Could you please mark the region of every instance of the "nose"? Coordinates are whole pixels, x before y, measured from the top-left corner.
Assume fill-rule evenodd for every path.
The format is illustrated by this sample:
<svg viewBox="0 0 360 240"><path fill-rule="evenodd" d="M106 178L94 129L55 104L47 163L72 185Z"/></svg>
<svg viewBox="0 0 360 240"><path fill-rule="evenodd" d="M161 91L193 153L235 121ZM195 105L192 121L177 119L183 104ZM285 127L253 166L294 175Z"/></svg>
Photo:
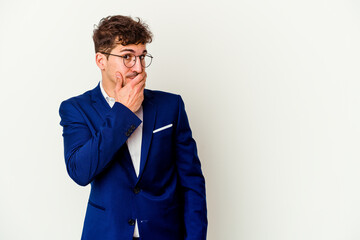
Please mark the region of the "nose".
<svg viewBox="0 0 360 240"><path fill-rule="evenodd" d="M132 70L138 73L141 73L143 71L143 67L141 63L141 61L139 57L137 57L136 60L135 64L132 68Z"/></svg>

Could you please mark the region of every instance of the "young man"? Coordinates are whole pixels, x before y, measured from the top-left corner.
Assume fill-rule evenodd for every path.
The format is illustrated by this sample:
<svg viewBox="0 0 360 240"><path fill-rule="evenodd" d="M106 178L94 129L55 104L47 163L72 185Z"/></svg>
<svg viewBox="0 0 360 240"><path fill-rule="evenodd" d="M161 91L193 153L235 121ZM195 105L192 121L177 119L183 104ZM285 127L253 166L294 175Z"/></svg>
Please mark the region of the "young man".
<svg viewBox="0 0 360 240"><path fill-rule="evenodd" d="M196 144L192 136L183 102L179 95L144 89L147 75L145 69L151 64L152 56L147 52L146 44L152 42L152 35L146 24L124 16L111 16L101 20L93 34L96 56L96 63L101 71L102 80L94 89L62 102L59 110L63 129L65 160L68 173L75 182L83 186L92 184L83 229L82 240L97 239L101 240L114 239L128 240L135 239L163 240L192 239L201 240L206 239L207 223L207 216L205 192L205 183L197 153Z"/></svg>

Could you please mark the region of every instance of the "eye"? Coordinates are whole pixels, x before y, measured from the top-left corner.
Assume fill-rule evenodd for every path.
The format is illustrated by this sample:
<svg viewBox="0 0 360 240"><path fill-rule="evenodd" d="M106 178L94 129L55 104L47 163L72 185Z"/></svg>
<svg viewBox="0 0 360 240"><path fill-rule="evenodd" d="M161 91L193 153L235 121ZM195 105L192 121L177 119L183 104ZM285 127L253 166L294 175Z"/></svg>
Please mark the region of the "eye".
<svg viewBox="0 0 360 240"><path fill-rule="evenodd" d="M130 60L131 58L132 57L128 54L127 54L123 56L122 57L126 60Z"/></svg>
<svg viewBox="0 0 360 240"><path fill-rule="evenodd" d="M139 58L140 60L144 60L146 56L147 55L140 55Z"/></svg>

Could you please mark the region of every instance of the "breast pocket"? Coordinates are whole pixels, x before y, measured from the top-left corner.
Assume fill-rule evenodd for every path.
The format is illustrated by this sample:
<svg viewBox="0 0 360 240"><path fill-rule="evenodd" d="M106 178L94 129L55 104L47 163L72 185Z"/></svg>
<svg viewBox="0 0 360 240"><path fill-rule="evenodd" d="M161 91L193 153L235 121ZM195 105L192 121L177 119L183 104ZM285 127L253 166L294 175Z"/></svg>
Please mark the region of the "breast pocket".
<svg viewBox="0 0 360 240"><path fill-rule="evenodd" d="M152 153L163 156L171 156L172 149L173 143L173 133L174 131L173 124L166 124L162 125L159 125L161 126L156 128L153 132L152 143Z"/></svg>
<svg viewBox="0 0 360 240"><path fill-rule="evenodd" d="M154 136L155 134L158 135L164 132L170 132L171 134L172 130L173 124L169 124L158 128L153 131Z"/></svg>

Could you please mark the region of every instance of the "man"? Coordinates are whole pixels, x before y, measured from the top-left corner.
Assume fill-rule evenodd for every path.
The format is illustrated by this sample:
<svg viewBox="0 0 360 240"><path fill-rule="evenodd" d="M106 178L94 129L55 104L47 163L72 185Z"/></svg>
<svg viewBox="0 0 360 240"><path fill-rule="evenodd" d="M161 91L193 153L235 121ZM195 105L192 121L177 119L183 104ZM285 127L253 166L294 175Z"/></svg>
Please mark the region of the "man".
<svg viewBox="0 0 360 240"><path fill-rule="evenodd" d="M101 71L102 80L94 89L62 102L59 110L63 129L65 160L68 173L75 182L83 186L92 184L83 228L82 239L97 239L101 240L114 239L128 240L135 239L165 240L190 239L199 240L206 239L207 223L207 215L205 193L205 183L197 153L195 141L193 140L183 102L180 96L168 93L144 89L147 76L144 69L150 65L152 57L147 51L146 45L152 41L152 34L145 23L123 16L111 16L101 20L93 34L96 56L96 63Z"/></svg>

